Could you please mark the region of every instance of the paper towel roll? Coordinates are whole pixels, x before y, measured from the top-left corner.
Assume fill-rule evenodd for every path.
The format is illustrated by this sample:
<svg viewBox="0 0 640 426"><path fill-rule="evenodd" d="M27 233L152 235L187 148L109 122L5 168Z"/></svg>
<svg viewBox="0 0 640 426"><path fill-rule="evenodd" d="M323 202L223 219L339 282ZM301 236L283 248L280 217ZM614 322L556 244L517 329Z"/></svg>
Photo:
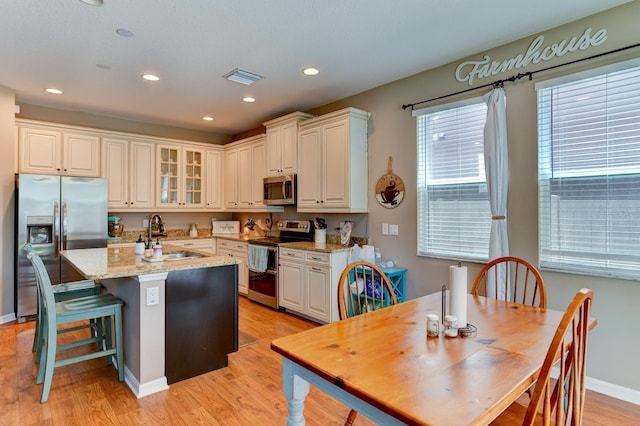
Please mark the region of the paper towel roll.
<svg viewBox="0 0 640 426"><path fill-rule="evenodd" d="M449 290L449 314L457 316L458 327L462 328L467 326L467 268L464 266L450 265Z"/></svg>

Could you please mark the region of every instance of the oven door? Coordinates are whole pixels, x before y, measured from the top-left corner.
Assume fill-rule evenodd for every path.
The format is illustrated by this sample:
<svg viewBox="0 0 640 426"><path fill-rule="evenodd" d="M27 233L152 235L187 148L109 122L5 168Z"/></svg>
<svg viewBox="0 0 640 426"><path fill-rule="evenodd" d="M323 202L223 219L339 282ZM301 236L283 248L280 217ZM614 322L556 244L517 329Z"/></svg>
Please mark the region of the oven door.
<svg viewBox="0 0 640 426"><path fill-rule="evenodd" d="M268 247L267 269L263 272L256 272L249 269L249 278L248 299L278 309L278 247Z"/></svg>

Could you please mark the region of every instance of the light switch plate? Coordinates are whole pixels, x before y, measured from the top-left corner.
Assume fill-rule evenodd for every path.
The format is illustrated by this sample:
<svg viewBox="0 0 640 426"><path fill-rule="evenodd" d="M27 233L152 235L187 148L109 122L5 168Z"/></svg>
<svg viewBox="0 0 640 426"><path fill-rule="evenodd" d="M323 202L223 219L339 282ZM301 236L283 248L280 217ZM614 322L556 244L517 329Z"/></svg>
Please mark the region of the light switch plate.
<svg viewBox="0 0 640 426"><path fill-rule="evenodd" d="M389 227L389 235L393 235L395 236L399 235L399 225L395 224L390 224Z"/></svg>
<svg viewBox="0 0 640 426"><path fill-rule="evenodd" d="M387 223L383 223L382 226L382 235L389 235L389 224Z"/></svg>

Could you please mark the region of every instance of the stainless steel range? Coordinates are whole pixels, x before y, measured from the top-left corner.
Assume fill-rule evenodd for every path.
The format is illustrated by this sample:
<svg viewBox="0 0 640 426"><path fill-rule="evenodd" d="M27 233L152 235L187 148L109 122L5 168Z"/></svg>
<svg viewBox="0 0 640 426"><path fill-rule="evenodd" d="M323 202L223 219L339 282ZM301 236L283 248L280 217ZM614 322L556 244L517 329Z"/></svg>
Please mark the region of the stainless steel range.
<svg viewBox="0 0 640 426"><path fill-rule="evenodd" d="M254 239L249 242L249 256L260 256L260 252L266 250L266 264L262 263L265 269L259 267L253 268L252 266L262 264L254 259L249 258L249 279L248 298L252 300L277 309L279 307L278 300L278 288L279 244L288 242L313 241L314 235L314 228L313 221L305 220L288 220L284 219L276 222L275 226L279 233L279 237L263 237Z"/></svg>

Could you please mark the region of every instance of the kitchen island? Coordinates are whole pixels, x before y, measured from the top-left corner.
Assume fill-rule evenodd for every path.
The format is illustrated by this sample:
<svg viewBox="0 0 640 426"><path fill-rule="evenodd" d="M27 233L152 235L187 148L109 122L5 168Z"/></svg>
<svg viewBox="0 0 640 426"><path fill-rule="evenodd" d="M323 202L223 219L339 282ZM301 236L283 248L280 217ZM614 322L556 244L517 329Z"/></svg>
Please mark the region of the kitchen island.
<svg viewBox="0 0 640 426"><path fill-rule="evenodd" d="M107 291L119 297L125 302L124 313L124 327L125 381L137 397L142 397L167 389L168 384L216 369L227 365L227 354L237 350L238 322L237 294L238 260L225 256L218 256L193 250L185 253L182 247L164 245L165 260L148 262L135 253L135 249L131 247L100 248L62 251L61 255L87 279L99 280Z"/></svg>

